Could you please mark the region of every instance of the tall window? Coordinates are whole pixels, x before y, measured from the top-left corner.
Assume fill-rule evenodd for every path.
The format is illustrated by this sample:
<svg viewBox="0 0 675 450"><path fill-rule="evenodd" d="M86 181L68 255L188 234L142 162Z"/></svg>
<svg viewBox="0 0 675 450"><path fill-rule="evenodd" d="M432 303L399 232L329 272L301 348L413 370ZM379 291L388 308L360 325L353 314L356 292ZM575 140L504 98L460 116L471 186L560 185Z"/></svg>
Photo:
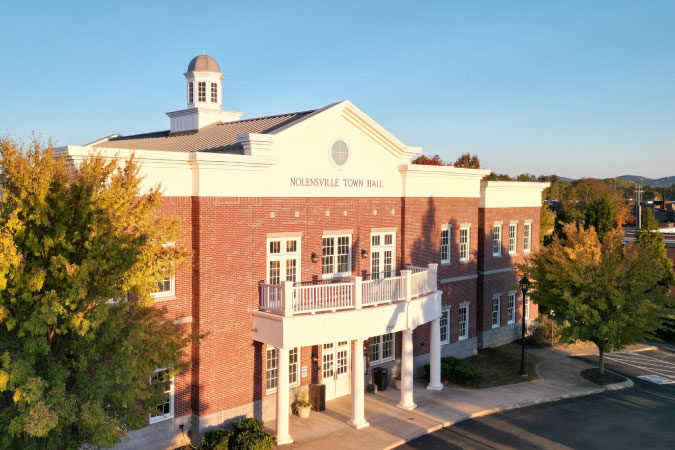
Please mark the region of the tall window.
<svg viewBox="0 0 675 450"><path fill-rule="evenodd" d="M394 359L394 334L391 333L386 334L369 338L369 343L370 363L371 365L380 363Z"/></svg>
<svg viewBox="0 0 675 450"><path fill-rule="evenodd" d="M517 224L510 224L509 227L509 254L516 254L516 248L517 228Z"/></svg>
<svg viewBox="0 0 675 450"><path fill-rule="evenodd" d="M149 421L151 424L157 422L167 419L173 418L174 414L174 378L169 375L169 368L156 369L150 379L150 384L154 385L159 384L163 386L164 401L156 406L155 410L150 413Z"/></svg>
<svg viewBox="0 0 675 450"><path fill-rule="evenodd" d="M218 99L218 87L217 83L211 83L211 102L216 103L217 103Z"/></svg>
<svg viewBox="0 0 675 450"><path fill-rule="evenodd" d="M461 228L460 231L460 262L468 262L469 258L469 228Z"/></svg>
<svg viewBox="0 0 675 450"><path fill-rule="evenodd" d="M492 298L492 328L496 328L500 326L500 296L495 294Z"/></svg>
<svg viewBox="0 0 675 450"><path fill-rule="evenodd" d="M523 249L524 253L530 253L531 249L531 223L525 223L524 225L524 229L523 234L524 232L523 241Z"/></svg>
<svg viewBox="0 0 675 450"><path fill-rule="evenodd" d="M371 277L374 279L386 278L394 276L396 272L396 266L394 258L396 246L394 237L395 233L390 232L384 233L375 233L371 234Z"/></svg>
<svg viewBox="0 0 675 450"><path fill-rule="evenodd" d="M493 226L493 256L501 256L502 242L501 231L502 233L502 228L501 224Z"/></svg>
<svg viewBox="0 0 675 450"><path fill-rule="evenodd" d="M278 371L278 357L277 348L269 345L266 350L266 391L269 393L277 389ZM295 348L289 350L289 383L291 386L298 385L300 381L299 376L299 348Z"/></svg>
<svg viewBox="0 0 675 450"><path fill-rule="evenodd" d="M440 319L440 344L447 344L449 341L450 322L449 321L450 317L448 308L442 310L442 313Z"/></svg>
<svg viewBox="0 0 675 450"><path fill-rule="evenodd" d="M441 252L441 264L450 264L450 231L451 229L449 225L443 225L443 227L441 230L441 244L440 248Z"/></svg>
<svg viewBox="0 0 675 450"><path fill-rule="evenodd" d="M341 236L324 236L322 239L322 274L324 277L339 276L346 276L350 274L351 270L351 235L343 235Z"/></svg>
<svg viewBox="0 0 675 450"><path fill-rule="evenodd" d="M300 238L294 237L292 238L268 238L267 243L267 282L270 284L281 284L282 281L290 281L295 282L300 280Z"/></svg>
<svg viewBox="0 0 675 450"><path fill-rule="evenodd" d="M201 102L205 102L206 100L206 82L198 82L198 101Z"/></svg>
<svg viewBox="0 0 675 450"><path fill-rule="evenodd" d="M458 308L459 316L458 327L459 329L459 340L463 340L468 338L468 306L462 306Z"/></svg>
<svg viewBox="0 0 675 450"><path fill-rule="evenodd" d="M188 103L194 103L194 82L188 82Z"/></svg>
<svg viewBox="0 0 675 450"><path fill-rule="evenodd" d="M507 321L510 325L511 324L515 322L515 311L516 295L516 291L511 291L513 292L509 292L508 296L507 313Z"/></svg>

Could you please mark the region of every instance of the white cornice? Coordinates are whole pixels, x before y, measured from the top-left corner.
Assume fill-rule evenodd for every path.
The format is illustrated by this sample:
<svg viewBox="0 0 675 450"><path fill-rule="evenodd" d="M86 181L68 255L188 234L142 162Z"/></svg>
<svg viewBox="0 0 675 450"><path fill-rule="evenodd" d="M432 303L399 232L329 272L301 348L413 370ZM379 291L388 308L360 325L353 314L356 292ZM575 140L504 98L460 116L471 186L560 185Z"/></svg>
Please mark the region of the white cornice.
<svg viewBox="0 0 675 450"><path fill-rule="evenodd" d="M409 164L399 165L399 171L403 173L407 173L411 175L428 175L454 177L472 179L481 178L491 173L491 170L479 169L457 168L453 166L439 166L431 165Z"/></svg>

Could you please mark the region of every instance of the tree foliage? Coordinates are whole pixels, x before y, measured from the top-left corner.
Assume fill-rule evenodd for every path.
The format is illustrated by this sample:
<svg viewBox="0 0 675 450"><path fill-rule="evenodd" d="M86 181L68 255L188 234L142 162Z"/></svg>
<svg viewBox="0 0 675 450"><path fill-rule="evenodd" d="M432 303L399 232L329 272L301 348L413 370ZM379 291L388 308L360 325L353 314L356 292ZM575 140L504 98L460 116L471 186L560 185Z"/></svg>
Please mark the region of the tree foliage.
<svg viewBox="0 0 675 450"><path fill-rule="evenodd" d="M413 164L426 165L443 166L447 166L451 164L446 162L437 154L430 158L424 155L419 156L412 161Z"/></svg>
<svg viewBox="0 0 675 450"><path fill-rule="evenodd" d="M555 320L561 325L568 324L559 331L562 342L571 342L579 340L593 342L600 350L600 370L604 369L603 356L606 352L622 348L639 340L659 326L669 299L668 290L675 281L670 262L666 256L663 239L657 232L638 237L638 242L623 244L620 230L609 230L601 242L593 226L588 229L567 224L561 237L555 237L551 244L519 266L520 270L536 282L530 298L544 310L555 310Z"/></svg>
<svg viewBox="0 0 675 450"><path fill-rule="evenodd" d="M452 166L459 168L463 168L480 169L480 161L476 154L472 155L469 153L462 153L456 160Z"/></svg>
<svg viewBox="0 0 675 450"><path fill-rule="evenodd" d="M0 448L43 449L78 449L88 446L111 446L125 436L125 430L142 427L155 406L164 402L161 383L150 386L149 378L155 368L168 367L173 374L184 368L184 350L191 337L178 332L171 321L162 321L164 310L153 307L150 294L160 280L171 275L188 254L184 247L165 244L178 239L180 230L178 222L159 218L155 213L162 199L159 188L142 193L138 163L132 158L126 161L111 160L95 155L75 163L36 142L26 149L6 140L1 143L2 164L0 218L0 387L5 405L0 414Z"/></svg>
<svg viewBox="0 0 675 450"><path fill-rule="evenodd" d="M590 202L584 212L584 227L587 228L593 227L597 231L599 239L602 240L606 233L617 228L619 225L617 218L616 206L609 194L606 193Z"/></svg>

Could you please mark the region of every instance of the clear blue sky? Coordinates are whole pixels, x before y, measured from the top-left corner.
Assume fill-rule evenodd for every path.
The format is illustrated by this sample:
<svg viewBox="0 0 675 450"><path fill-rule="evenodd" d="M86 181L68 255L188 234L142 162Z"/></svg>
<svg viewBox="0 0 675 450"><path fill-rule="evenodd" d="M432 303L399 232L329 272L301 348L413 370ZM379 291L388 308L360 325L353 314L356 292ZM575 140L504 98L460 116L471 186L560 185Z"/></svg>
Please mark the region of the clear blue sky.
<svg viewBox="0 0 675 450"><path fill-rule="evenodd" d="M184 72L190 59L204 51L217 59L225 75L223 108L245 112L245 118L315 108L347 98L407 144L423 147L426 155L438 153L448 160L463 152L477 153L485 167L501 173L552 173L572 177L607 177L630 173L651 177L675 175L675 1L363 1L178 2L174 1L3 1L0 45L0 132L24 140L34 131L60 145L84 143L115 132L127 134L168 129L169 121L164 112L185 108Z"/></svg>

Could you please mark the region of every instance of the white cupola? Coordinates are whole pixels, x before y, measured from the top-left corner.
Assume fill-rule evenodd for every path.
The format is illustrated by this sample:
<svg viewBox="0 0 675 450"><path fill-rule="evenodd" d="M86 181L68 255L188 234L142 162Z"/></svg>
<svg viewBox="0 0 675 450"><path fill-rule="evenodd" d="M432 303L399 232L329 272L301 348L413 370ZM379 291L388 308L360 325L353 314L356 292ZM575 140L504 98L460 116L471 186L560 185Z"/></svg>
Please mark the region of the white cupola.
<svg viewBox="0 0 675 450"><path fill-rule="evenodd" d="M220 122L230 122L238 120L243 113L222 110L222 80L224 76L220 71L219 65L214 58L208 55L199 55L190 61L187 71L184 75L187 80L186 93L187 105L186 109L167 113L171 120L171 133L198 130L209 125Z"/></svg>

